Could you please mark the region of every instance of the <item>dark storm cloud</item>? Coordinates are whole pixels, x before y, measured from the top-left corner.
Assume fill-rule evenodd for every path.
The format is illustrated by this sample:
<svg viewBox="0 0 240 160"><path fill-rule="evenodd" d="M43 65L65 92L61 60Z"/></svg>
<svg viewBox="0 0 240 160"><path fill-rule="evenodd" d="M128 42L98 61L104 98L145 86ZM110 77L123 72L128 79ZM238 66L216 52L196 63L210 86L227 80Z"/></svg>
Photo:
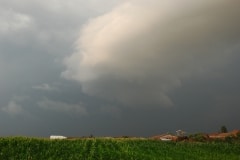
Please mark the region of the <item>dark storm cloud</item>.
<svg viewBox="0 0 240 160"><path fill-rule="evenodd" d="M123 1L119 0L105 0L99 1L95 0L83 1L39 0L35 1L29 0L16 1L10 0L1 0L0 5L0 127L0 135L17 135L48 136L52 134L62 134L68 136L87 136L91 134L98 136L119 136L123 135L142 136L148 136L181 128L190 131L212 130L220 125L224 124L232 128L237 127L239 108L239 87L238 83L240 79L238 72L239 64L239 23L237 19L239 14L239 3L235 1L202 1L194 2L186 0L179 2L172 1L138 0Z"/></svg>

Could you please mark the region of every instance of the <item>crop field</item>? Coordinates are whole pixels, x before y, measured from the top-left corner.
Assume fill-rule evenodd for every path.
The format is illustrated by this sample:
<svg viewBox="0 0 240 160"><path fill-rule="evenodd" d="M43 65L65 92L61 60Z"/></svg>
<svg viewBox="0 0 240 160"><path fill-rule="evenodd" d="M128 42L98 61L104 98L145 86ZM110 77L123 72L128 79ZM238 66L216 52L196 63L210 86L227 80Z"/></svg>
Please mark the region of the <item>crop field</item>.
<svg viewBox="0 0 240 160"><path fill-rule="evenodd" d="M163 142L154 140L140 139L109 139L97 138L69 140L54 140L33 138L14 137L10 138L0 138L0 160L240 160L240 143L214 142L201 143L193 142Z"/></svg>

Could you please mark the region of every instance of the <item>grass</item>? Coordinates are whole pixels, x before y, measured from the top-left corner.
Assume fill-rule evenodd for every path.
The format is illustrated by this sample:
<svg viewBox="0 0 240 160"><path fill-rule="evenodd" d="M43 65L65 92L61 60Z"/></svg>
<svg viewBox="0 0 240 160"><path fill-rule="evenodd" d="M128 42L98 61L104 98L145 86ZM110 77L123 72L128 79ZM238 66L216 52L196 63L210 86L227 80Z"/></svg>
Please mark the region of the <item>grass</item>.
<svg viewBox="0 0 240 160"><path fill-rule="evenodd" d="M0 160L71 160L240 160L240 143L212 142L201 143L181 142L164 142L153 140L129 139L108 139L94 138L88 139L66 140L55 140L31 138L17 137L10 137L8 138L0 138Z"/></svg>

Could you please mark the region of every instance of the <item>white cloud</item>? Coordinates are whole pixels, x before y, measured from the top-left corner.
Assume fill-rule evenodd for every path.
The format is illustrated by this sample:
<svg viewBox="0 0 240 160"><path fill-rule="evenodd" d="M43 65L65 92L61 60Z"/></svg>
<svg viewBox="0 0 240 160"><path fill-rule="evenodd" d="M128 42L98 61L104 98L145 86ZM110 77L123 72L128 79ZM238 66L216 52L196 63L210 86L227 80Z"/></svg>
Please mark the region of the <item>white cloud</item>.
<svg viewBox="0 0 240 160"><path fill-rule="evenodd" d="M58 89L49 85L50 84L42 83L44 84L37 85L32 87L33 89L47 91L51 91L56 90Z"/></svg>
<svg viewBox="0 0 240 160"><path fill-rule="evenodd" d="M82 115L87 115L87 111L85 107L84 108L83 104L68 104L63 102L50 100L46 98L42 101L38 102L38 106L43 109L48 110L50 110L58 112L65 112L76 113Z"/></svg>
<svg viewBox="0 0 240 160"><path fill-rule="evenodd" d="M4 34L12 32L19 31L23 29L25 29L32 25L32 18L30 16L23 13L16 12L10 9L5 9L0 7L0 33Z"/></svg>
<svg viewBox="0 0 240 160"><path fill-rule="evenodd" d="M76 52L64 60L67 70L61 74L66 78L79 81L82 86L83 92L112 101L116 101L124 104L128 106L137 106L141 105L148 106L152 105L169 106L173 105L172 99L168 96L170 92L180 86L185 79L194 75L202 74L209 77L213 68L228 62L234 54L239 52L236 46L239 46L240 34L240 22L238 19L240 12L239 8L240 2L233 0L228 1L220 0L214 0L210 1L204 0L198 2L189 0L179 1L167 0L169 1L145 0L131 0L124 3L115 8L110 12L89 21L82 29L79 38L76 42Z"/></svg>

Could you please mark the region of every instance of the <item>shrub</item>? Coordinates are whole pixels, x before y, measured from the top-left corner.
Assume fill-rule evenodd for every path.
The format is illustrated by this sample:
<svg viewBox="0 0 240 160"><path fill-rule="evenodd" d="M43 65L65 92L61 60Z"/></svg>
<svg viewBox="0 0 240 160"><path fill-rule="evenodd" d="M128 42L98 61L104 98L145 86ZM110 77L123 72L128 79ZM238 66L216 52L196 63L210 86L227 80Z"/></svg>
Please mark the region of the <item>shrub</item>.
<svg viewBox="0 0 240 160"><path fill-rule="evenodd" d="M193 134L189 136L190 140L201 142L207 141L208 139L208 135L207 135L203 133L195 133L197 134Z"/></svg>

